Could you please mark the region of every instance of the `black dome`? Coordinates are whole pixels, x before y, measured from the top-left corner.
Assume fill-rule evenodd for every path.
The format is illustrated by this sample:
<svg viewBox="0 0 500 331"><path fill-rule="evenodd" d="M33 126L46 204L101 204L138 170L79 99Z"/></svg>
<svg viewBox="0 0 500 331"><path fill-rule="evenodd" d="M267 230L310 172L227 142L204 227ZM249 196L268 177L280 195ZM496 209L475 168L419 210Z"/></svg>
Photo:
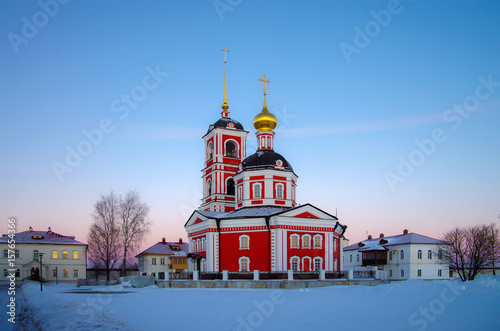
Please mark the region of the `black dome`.
<svg viewBox="0 0 500 331"><path fill-rule="evenodd" d="M280 154L270 150L260 150L255 153L251 155L241 162L240 167L240 171L245 170L271 169L275 169L294 172L292 167L286 159Z"/></svg>
<svg viewBox="0 0 500 331"><path fill-rule="evenodd" d="M209 126L209 131L213 128L233 128L239 130L244 130L244 129L241 123L237 121L230 118L219 118L214 124Z"/></svg>

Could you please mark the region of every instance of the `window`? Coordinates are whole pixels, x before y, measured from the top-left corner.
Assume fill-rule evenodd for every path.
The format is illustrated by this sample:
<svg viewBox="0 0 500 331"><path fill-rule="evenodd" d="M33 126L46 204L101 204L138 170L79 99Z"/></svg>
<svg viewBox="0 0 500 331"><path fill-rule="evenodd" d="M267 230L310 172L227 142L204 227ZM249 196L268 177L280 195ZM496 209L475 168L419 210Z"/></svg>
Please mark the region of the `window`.
<svg viewBox="0 0 500 331"><path fill-rule="evenodd" d="M253 187L254 194L254 198L261 198L261 184L254 184Z"/></svg>
<svg viewBox="0 0 500 331"><path fill-rule="evenodd" d="M158 279L160 280L164 280L165 278L165 272L158 272Z"/></svg>
<svg viewBox="0 0 500 331"><path fill-rule="evenodd" d="M315 257L314 260L314 271L320 271L322 268L322 259L319 257Z"/></svg>
<svg viewBox="0 0 500 331"><path fill-rule="evenodd" d="M201 269L202 271L206 271L206 259L203 258L201 261Z"/></svg>
<svg viewBox="0 0 500 331"><path fill-rule="evenodd" d="M205 251L206 249L206 240L207 239L203 238L201 240L201 247L202 251Z"/></svg>
<svg viewBox="0 0 500 331"><path fill-rule="evenodd" d="M74 278L78 278L78 269L74 269L73 272L73 276Z"/></svg>
<svg viewBox="0 0 500 331"><path fill-rule="evenodd" d="M62 254L62 258L64 259L68 259L68 252L67 251L63 251Z"/></svg>
<svg viewBox="0 0 500 331"><path fill-rule="evenodd" d="M68 269L63 269L63 277L67 278L68 276Z"/></svg>
<svg viewBox="0 0 500 331"><path fill-rule="evenodd" d="M241 235L239 238L239 248L242 249L249 249L249 236L247 235Z"/></svg>
<svg viewBox="0 0 500 331"><path fill-rule="evenodd" d="M299 258L297 257L292 257L291 260L291 270L296 271L300 271L299 268Z"/></svg>
<svg viewBox="0 0 500 331"><path fill-rule="evenodd" d="M212 193L212 184L210 178L207 182L207 194L209 197Z"/></svg>
<svg viewBox="0 0 500 331"><path fill-rule="evenodd" d="M438 253L438 259L442 260L441 259L443 258L443 254L441 250L439 250Z"/></svg>
<svg viewBox="0 0 500 331"><path fill-rule="evenodd" d="M283 184L276 184L276 198L281 199L283 198Z"/></svg>
<svg viewBox="0 0 500 331"><path fill-rule="evenodd" d="M20 251L19 250L15 250L15 258L19 258L20 256Z"/></svg>
<svg viewBox="0 0 500 331"><path fill-rule="evenodd" d="M57 259L58 257L58 252L57 251L53 251L52 254L52 259Z"/></svg>
<svg viewBox="0 0 500 331"><path fill-rule="evenodd" d="M4 250L3 252L3 256L4 258L8 258L8 250Z"/></svg>
<svg viewBox="0 0 500 331"><path fill-rule="evenodd" d="M389 260L392 260L393 256L393 254L391 250L389 253Z"/></svg>
<svg viewBox="0 0 500 331"><path fill-rule="evenodd" d="M322 236L318 234L314 236L314 248L322 248Z"/></svg>
<svg viewBox="0 0 500 331"><path fill-rule="evenodd" d="M156 265L156 258L152 258L152 265Z"/></svg>
<svg viewBox="0 0 500 331"><path fill-rule="evenodd" d="M307 234L306 234L302 236L302 248L306 248L307 249L311 248L311 243L310 245L311 237L311 236Z"/></svg>
<svg viewBox="0 0 500 331"><path fill-rule="evenodd" d="M393 275L393 270L390 270L390 276L392 279Z"/></svg>
<svg viewBox="0 0 500 331"><path fill-rule="evenodd" d="M160 258L160 265L165 265L165 258Z"/></svg>
<svg viewBox="0 0 500 331"><path fill-rule="evenodd" d="M418 259L422 259L422 250L418 250L417 257Z"/></svg>
<svg viewBox="0 0 500 331"><path fill-rule="evenodd" d="M358 252L356 259L356 263L357 261L359 264L360 260L360 256Z"/></svg>
<svg viewBox="0 0 500 331"><path fill-rule="evenodd" d="M334 244L333 244L334 246L333 249L335 253L337 250L337 240L338 239L334 238Z"/></svg>
<svg viewBox="0 0 500 331"><path fill-rule="evenodd" d="M402 250L401 249L400 254L401 260L404 260L404 251Z"/></svg>
<svg viewBox="0 0 500 331"><path fill-rule="evenodd" d="M438 277L442 277L442 270L440 269L438 269Z"/></svg>
<svg viewBox="0 0 500 331"><path fill-rule="evenodd" d="M226 194L234 196L235 194L235 184L233 179L231 178L227 180L226 189Z"/></svg>
<svg viewBox="0 0 500 331"><path fill-rule="evenodd" d="M400 273L401 275L401 277L404 277L404 271L402 268Z"/></svg>
<svg viewBox="0 0 500 331"><path fill-rule="evenodd" d="M419 269L417 271L417 276L420 277L422 276L422 271L423 270Z"/></svg>
<svg viewBox="0 0 500 331"><path fill-rule="evenodd" d="M197 239L196 243L197 251L201 251L201 240L199 239Z"/></svg>
<svg viewBox="0 0 500 331"><path fill-rule="evenodd" d="M57 277L57 269L53 269L53 276L51 277Z"/></svg>
<svg viewBox="0 0 500 331"><path fill-rule="evenodd" d="M354 262L353 261L353 260L352 256L353 258L352 253L349 257L350 259L350 263Z"/></svg>
<svg viewBox="0 0 500 331"><path fill-rule="evenodd" d="M39 256L38 255L39 251L38 250L34 250L33 253L33 259L38 261Z"/></svg>
<svg viewBox="0 0 500 331"><path fill-rule="evenodd" d="M207 147L207 159L209 160L213 158L213 143L211 142L210 141Z"/></svg>
<svg viewBox="0 0 500 331"><path fill-rule="evenodd" d="M237 157L236 150L236 145L235 143L231 141L227 141L226 144L226 151L225 155L228 157Z"/></svg>
<svg viewBox="0 0 500 331"><path fill-rule="evenodd" d="M428 250L428 259L432 259L432 251L430 250Z"/></svg>
<svg viewBox="0 0 500 331"><path fill-rule="evenodd" d="M297 234L292 234L290 238L291 244L291 248L299 248L299 235Z"/></svg>
<svg viewBox="0 0 500 331"><path fill-rule="evenodd" d="M196 246L195 242L196 243L194 239L193 239L191 243L191 247L192 245L191 250L194 252L196 252Z"/></svg>
<svg viewBox="0 0 500 331"><path fill-rule="evenodd" d="M240 257L239 262L239 271L243 271L244 272L249 271L249 262L250 262L248 257Z"/></svg>
<svg viewBox="0 0 500 331"><path fill-rule="evenodd" d="M77 251L73 251L73 259L78 259L78 252Z"/></svg>
<svg viewBox="0 0 500 331"><path fill-rule="evenodd" d="M240 186L242 185L238 186L238 201L239 201L243 200L242 191L242 186Z"/></svg>

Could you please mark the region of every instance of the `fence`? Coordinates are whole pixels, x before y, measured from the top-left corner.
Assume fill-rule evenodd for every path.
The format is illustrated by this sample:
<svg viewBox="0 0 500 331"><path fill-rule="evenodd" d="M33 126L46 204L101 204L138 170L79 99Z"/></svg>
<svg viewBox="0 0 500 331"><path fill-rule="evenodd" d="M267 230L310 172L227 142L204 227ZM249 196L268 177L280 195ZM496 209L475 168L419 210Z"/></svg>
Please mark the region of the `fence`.
<svg viewBox="0 0 500 331"><path fill-rule="evenodd" d="M270 272L262 271L259 274L259 280L281 280L288 279L288 271L274 271ZM320 272L316 271L307 272L301 271L293 271L293 280L320 280ZM254 280L254 272L228 272L228 280ZM219 271L211 272L205 271L199 273L199 280L223 280L223 272L217 272ZM169 280L193 280L193 272L184 272L180 273L176 272L169 272ZM348 279L348 271L327 271L325 274L325 279ZM353 279L375 278L375 271L353 271Z"/></svg>

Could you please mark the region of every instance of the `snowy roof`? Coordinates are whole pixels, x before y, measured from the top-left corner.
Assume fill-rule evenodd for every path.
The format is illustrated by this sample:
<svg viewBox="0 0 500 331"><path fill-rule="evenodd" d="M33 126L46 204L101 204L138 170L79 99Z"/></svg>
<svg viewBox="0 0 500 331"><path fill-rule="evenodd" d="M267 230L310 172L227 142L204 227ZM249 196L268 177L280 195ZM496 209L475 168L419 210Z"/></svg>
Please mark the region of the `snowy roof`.
<svg viewBox="0 0 500 331"><path fill-rule="evenodd" d="M385 247L389 246L405 244L443 244L444 242L440 240L418 234L414 233L407 233L409 234L404 234L392 236L386 236L382 238L378 238L367 240L362 241L348 246L343 249L345 251L358 250L363 251L367 251L386 250Z"/></svg>
<svg viewBox="0 0 500 331"><path fill-rule="evenodd" d="M64 236L60 234L50 231L35 231L31 230L29 231L20 232L15 234L15 240L16 244L53 244L76 245L87 245L81 242L76 241L74 236ZM0 243L7 243L10 238L7 234L3 234L0 239Z"/></svg>
<svg viewBox="0 0 500 331"><path fill-rule="evenodd" d="M150 247L136 256L137 257L148 254L155 255L169 255L182 256L186 256L189 251L188 245L187 243L171 242L164 242L162 241Z"/></svg>
<svg viewBox="0 0 500 331"><path fill-rule="evenodd" d="M269 216L291 209L291 207L283 207L267 206L265 207L245 207L234 211L228 212L220 212L206 211L198 210L197 212L207 217L211 218L226 219L246 217L256 217Z"/></svg>

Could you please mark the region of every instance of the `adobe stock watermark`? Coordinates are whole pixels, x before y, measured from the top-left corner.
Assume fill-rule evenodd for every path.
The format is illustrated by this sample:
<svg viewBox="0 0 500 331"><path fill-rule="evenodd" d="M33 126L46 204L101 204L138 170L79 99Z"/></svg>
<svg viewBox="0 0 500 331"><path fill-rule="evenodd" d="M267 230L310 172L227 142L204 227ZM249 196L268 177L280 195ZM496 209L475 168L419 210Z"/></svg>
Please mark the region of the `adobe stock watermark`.
<svg viewBox="0 0 500 331"><path fill-rule="evenodd" d="M365 24L363 29L358 26L354 27L353 45L346 42L341 42L339 46L347 63L351 63L353 54L360 54L362 49L366 48L371 42L375 38L380 34L382 30L390 24L394 15L398 15L404 10L399 0L391 0L387 2L386 8L378 11L372 10L370 13L373 19L369 21Z"/></svg>
<svg viewBox="0 0 500 331"><path fill-rule="evenodd" d="M274 130L276 134L278 134L287 128L296 116L297 114L289 113L286 106L281 109L273 108L271 111L276 117L278 121L278 124L275 130ZM257 139L251 139L251 137L249 141L247 138L247 156L252 154L257 151Z"/></svg>
<svg viewBox="0 0 500 331"><path fill-rule="evenodd" d="M224 21L224 15L227 11L231 12L244 1L242 0L213 0L212 4L218 16L220 21Z"/></svg>
<svg viewBox="0 0 500 331"><path fill-rule="evenodd" d="M398 156L399 164L395 172L387 171L384 174L384 178L390 190L394 192L398 183L404 183L415 171L418 167L422 166L429 157L436 152L439 145L447 141L448 137L444 128L435 128L429 137L421 140L415 138L414 142L416 146L406 157L401 155ZM442 116L444 122L450 123L453 130L457 130L462 126L463 120L468 118L480 107L480 101L486 100L495 92L496 88L500 86L500 82L494 81L491 73L487 78L480 76L476 79L480 82L476 87L473 94L466 97L461 104L454 104L453 107L445 111Z"/></svg>
<svg viewBox="0 0 500 331"><path fill-rule="evenodd" d="M238 316L237 321L238 322L237 331L251 331L261 327L265 321L265 319L271 317L275 310L275 307L282 304L286 301L286 297L283 290L275 290L271 291L269 300L265 299L261 301L254 300L253 303L256 309L248 314L246 318L242 318L241 316Z"/></svg>
<svg viewBox="0 0 500 331"><path fill-rule="evenodd" d="M80 304L77 310L77 314L83 318L83 324L90 327L94 327L96 326L89 324L95 321L97 315L102 315L105 307L111 303L113 298L111 294L97 294L86 298L86 303ZM74 329L80 330L81 325L80 321L71 321L66 325L65 330L69 331Z"/></svg>
<svg viewBox="0 0 500 331"><path fill-rule="evenodd" d="M420 306L417 312L415 312L410 315L408 320L410 325L415 328L418 327L418 331L423 331L427 329L430 323L436 320L438 316L442 315L446 311L446 306L454 302L461 293L465 290L465 286L462 285L457 282L450 281L446 281L445 285L446 287L441 290L439 297L430 301L428 305L424 307Z"/></svg>
<svg viewBox="0 0 500 331"><path fill-rule="evenodd" d="M89 156L95 148L103 142L105 136L113 132L116 127L115 122L111 118L105 117L100 120L96 128L88 130L82 130L83 137L74 147L66 145L66 156L63 162L54 161L51 165L54 172L59 182L62 182L65 174L70 173L82 163L84 158ZM149 66L145 68L146 72L141 83L132 88L129 93L124 93L113 101L110 106L111 112L117 114L119 120L124 121L129 115L131 110L136 109L147 97L149 93L158 87L170 73L161 71L159 65L154 69Z"/></svg>
<svg viewBox="0 0 500 331"><path fill-rule="evenodd" d="M41 0L37 2L41 9L33 14L30 20L25 16L21 17L22 25L20 34L8 32L7 37L16 55L19 51L19 46L22 44L26 44L36 36L41 28L47 25L50 19L55 17L59 13L60 5L64 5L70 2L71 0Z"/></svg>

